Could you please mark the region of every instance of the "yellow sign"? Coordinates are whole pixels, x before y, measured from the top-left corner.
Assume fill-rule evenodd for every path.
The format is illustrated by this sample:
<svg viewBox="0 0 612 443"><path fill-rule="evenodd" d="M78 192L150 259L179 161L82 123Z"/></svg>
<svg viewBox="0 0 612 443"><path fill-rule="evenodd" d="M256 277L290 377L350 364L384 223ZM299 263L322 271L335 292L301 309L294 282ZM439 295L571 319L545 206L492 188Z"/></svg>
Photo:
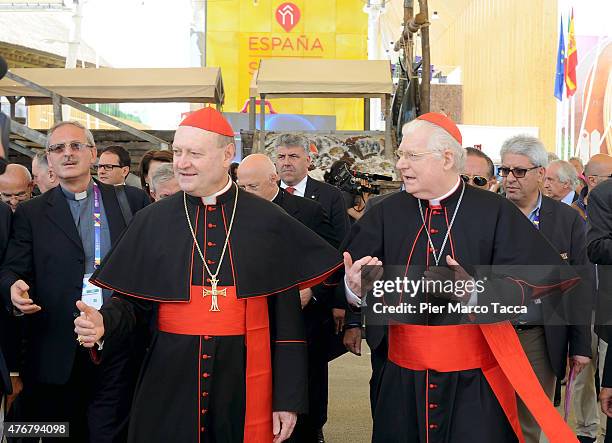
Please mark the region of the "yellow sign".
<svg viewBox="0 0 612 443"><path fill-rule="evenodd" d="M306 57L336 59L367 59L367 14L363 12L364 0L293 0L288 2L281 0L208 0L206 58L207 66L221 66L226 95L224 111L239 112L248 100L251 77L261 58L297 57L302 58ZM336 129L345 130L363 129L363 99L329 99L277 99L272 101L273 109L279 113L327 115L336 115Z"/></svg>

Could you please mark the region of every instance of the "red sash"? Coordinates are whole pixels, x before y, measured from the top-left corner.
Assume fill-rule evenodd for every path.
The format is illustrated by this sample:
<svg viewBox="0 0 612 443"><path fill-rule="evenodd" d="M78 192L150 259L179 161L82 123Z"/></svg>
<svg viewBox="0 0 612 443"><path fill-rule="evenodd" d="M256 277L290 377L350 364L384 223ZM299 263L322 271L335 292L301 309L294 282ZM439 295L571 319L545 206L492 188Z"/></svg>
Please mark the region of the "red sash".
<svg viewBox="0 0 612 443"><path fill-rule="evenodd" d="M246 335L246 408L244 434L244 443L269 443L273 441L272 422L272 377L268 309L266 297L260 297L237 300L235 287L218 287L219 290L226 289L226 296L217 296L221 312L210 312L210 296L202 297L202 286L193 286L190 303L159 303L158 330L168 333L192 335Z"/></svg>
<svg viewBox="0 0 612 443"><path fill-rule="evenodd" d="M414 370L434 370L440 372L448 372L475 369L481 369L501 406L520 442L524 442L517 411L516 394L518 394L536 420L551 443L563 443L578 442L577 438L555 409L543 390L524 352L514 329L508 321L494 324L448 326L389 325L389 360L402 367Z"/></svg>

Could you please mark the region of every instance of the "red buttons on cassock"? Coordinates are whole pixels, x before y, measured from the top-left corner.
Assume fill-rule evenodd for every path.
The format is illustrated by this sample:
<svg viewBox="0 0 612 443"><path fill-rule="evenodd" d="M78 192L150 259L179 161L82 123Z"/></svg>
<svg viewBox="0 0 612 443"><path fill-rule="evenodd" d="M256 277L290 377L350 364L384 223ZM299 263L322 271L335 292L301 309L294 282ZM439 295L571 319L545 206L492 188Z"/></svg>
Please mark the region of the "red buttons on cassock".
<svg viewBox="0 0 612 443"><path fill-rule="evenodd" d="M208 396L208 392L204 391L202 394L203 397L207 397Z"/></svg>
<svg viewBox="0 0 612 443"><path fill-rule="evenodd" d="M207 263L210 264L214 264L217 263L213 260L207 259Z"/></svg>
<svg viewBox="0 0 612 443"><path fill-rule="evenodd" d="M207 413L207 409L202 409L201 412L202 414L206 414Z"/></svg>
<svg viewBox="0 0 612 443"><path fill-rule="evenodd" d="M434 228L431 228L430 231L431 234L435 234L439 232L440 231Z"/></svg>
<svg viewBox="0 0 612 443"><path fill-rule="evenodd" d="M206 282L210 283L211 281L211 279L210 278L206 278Z"/></svg>
<svg viewBox="0 0 612 443"><path fill-rule="evenodd" d="M438 406L438 404L432 403L429 404L429 409L436 409Z"/></svg>
<svg viewBox="0 0 612 443"><path fill-rule="evenodd" d="M205 335L204 337L204 341L205 340L207 341L211 339L211 336L207 335Z"/></svg>
<svg viewBox="0 0 612 443"><path fill-rule="evenodd" d="M207 246L211 247L216 246L216 243L209 241L208 243L207 241Z"/></svg>
<svg viewBox="0 0 612 443"><path fill-rule="evenodd" d="M205 427L201 427L201 432L205 432Z"/></svg>
<svg viewBox="0 0 612 443"><path fill-rule="evenodd" d="M210 374L205 372L205 373L202 374L203 378L207 378L210 377Z"/></svg>
<svg viewBox="0 0 612 443"><path fill-rule="evenodd" d="M436 424L430 424L429 427L429 429L434 429L438 428L438 425Z"/></svg>
<svg viewBox="0 0 612 443"><path fill-rule="evenodd" d="M208 228L215 228L216 226L216 224L210 223L207 224Z"/></svg>
<svg viewBox="0 0 612 443"><path fill-rule="evenodd" d="M215 211L216 209L216 207L214 206L208 206L207 209L209 212Z"/></svg>
<svg viewBox="0 0 612 443"><path fill-rule="evenodd" d="M435 389L439 386L437 384L431 383L429 385L430 390L431 389Z"/></svg>
<svg viewBox="0 0 612 443"><path fill-rule="evenodd" d="M202 359L206 359L210 358L210 355L206 354L203 354L202 357Z"/></svg>

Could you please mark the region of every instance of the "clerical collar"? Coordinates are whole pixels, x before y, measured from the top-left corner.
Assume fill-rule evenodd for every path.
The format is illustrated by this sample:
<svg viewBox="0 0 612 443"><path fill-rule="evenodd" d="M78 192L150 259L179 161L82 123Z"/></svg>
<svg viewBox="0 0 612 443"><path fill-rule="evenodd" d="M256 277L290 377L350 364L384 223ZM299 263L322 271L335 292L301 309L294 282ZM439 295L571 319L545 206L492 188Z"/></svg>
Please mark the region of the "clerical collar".
<svg viewBox="0 0 612 443"><path fill-rule="evenodd" d="M459 177L458 176L457 181L450 191L438 198L429 200L429 206L440 206L441 202L449 197L456 192L459 187L461 183L461 178Z"/></svg>
<svg viewBox="0 0 612 443"><path fill-rule="evenodd" d="M191 195L187 195L189 200L199 200L199 202L205 205L216 205L219 200L225 200L225 195L231 189L233 182L228 174L228 181L224 187L220 190L212 195L201 197L196 197Z"/></svg>
<svg viewBox="0 0 612 443"><path fill-rule="evenodd" d="M82 192L77 193L73 193L65 188L60 184L61 191L62 191L65 197L69 200L78 201L86 199L88 195L89 195L93 188L93 181L91 178L90 181L86 190Z"/></svg>
<svg viewBox="0 0 612 443"><path fill-rule="evenodd" d="M306 175L301 181L294 186L293 187L295 190L293 194L296 195L303 197L305 195L305 191L307 183L308 175ZM280 185L281 188L285 189L290 186L281 180Z"/></svg>

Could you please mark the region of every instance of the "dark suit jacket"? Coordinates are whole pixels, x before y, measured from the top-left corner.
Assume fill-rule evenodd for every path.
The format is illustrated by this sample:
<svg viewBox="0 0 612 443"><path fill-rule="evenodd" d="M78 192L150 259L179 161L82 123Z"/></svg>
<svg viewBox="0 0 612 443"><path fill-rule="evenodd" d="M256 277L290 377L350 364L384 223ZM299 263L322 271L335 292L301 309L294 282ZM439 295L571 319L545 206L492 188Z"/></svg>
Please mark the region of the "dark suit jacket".
<svg viewBox="0 0 612 443"><path fill-rule="evenodd" d="M336 236L334 229L330 222L329 218L321 204L314 200L305 199L290 194L281 188L279 188L279 192L272 202L285 209L284 210L290 215L312 230L329 243L335 246Z"/></svg>
<svg viewBox="0 0 612 443"><path fill-rule="evenodd" d="M11 334L10 329L8 310L0 309L0 399L3 393L11 393L11 386L8 367L3 354L3 350L8 353L7 358L10 360L15 358L13 350L15 340L10 340L17 334ZM0 261L2 258L7 248L10 232L12 211L7 204L0 202Z"/></svg>
<svg viewBox="0 0 612 443"><path fill-rule="evenodd" d="M584 223L579 214L568 205L542 195L542 202L540 210L540 232L553 246L578 272L588 282L591 278L587 265L588 261L586 251L586 235ZM579 355L591 357L591 332L590 327L592 308L592 298L586 295L590 293L586 286L569 297L564 302L572 298L571 304L563 307L564 311L572 310L572 325L544 325L549 360L554 371L559 379L563 378L565 373L567 355ZM558 312L561 308L558 304L561 300L556 297L543 298L542 307L544 318L550 318L552 312Z"/></svg>
<svg viewBox="0 0 612 443"><path fill-rule="evenodd" d="M346 205L341 191L328 183L320 182L308 176L304 197L319 202L327 214L334 229L334 237L333 246L338 247L350 230L350 223Z"/></svg>
<svg viewBox="0 0 612 443"><path fill-rule="evenodd" d="M59 186L41 195L19 205L14 215L10 241L0 273L0 293L6 305L10 307L10 286L21 278L30 286L29 296L42 308L40 312L23 317L25 324L24 364L20 374L26 379L39 383L64 384L69 378L78 344L75 339L73 320L80 314L74 303L81 298L82 280L85 273L85 256L80 238L65 197ZM115 243L126 226L113 186L98 183L109 225L111 244ZM125 193L133 213L148 204L148 198L142 190L128 186Z"/></svg>

